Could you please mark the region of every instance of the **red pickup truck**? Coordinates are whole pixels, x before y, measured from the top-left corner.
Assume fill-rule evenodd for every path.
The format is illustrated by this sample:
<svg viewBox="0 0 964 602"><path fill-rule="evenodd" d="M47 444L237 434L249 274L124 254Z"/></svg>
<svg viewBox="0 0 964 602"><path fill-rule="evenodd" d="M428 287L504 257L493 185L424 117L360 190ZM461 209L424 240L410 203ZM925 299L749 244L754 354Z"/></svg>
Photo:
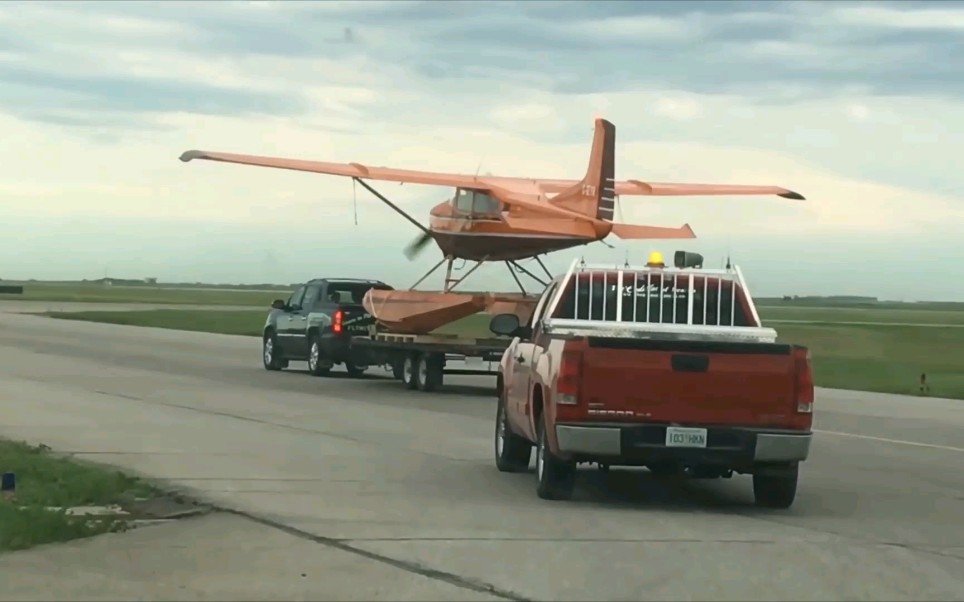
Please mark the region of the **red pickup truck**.
<svg viewBox="0 0 964 602"><path fill-rule="evenodd" d="M799 463L807 459L810 447L814 390L809 350L804 346L776 343L777 332L762 326L740 268L703 269L701 255L678 251L672 268L661 265L641 267L587 266L576 259L565 275L550 282L526 326L513 314L494 315L489 326L495 334L514 337L500 363L494 458L499 470L506 472L528 471L532 448L536 448L537 495L545 499L569 499L573 492L578 463L596 463L602 471L616 465L643 466L660 476L678 474L701 478L728 478L734 473L752 475L755 500L760 507L789 508L796 495Z"/></svg>

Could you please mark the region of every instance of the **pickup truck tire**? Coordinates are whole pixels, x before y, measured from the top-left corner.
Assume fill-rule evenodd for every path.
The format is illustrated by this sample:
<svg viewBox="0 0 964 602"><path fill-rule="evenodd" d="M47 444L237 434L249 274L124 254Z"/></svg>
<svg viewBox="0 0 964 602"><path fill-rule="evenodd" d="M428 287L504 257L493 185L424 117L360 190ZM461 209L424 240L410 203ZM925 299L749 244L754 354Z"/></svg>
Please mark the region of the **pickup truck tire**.
<svg viewBox="0 0 964 602"><path fill-rule="evenodd" d="M287 367L287 361L280 356L276 334L271 329L263 335L263 351L262 356L264 368L270 371L277 371Z"/></svg>
<svg viewBox="0 0 964 602"><path fill-rule="evenodd" d="M794 464L785 474L774 474L769 472L762 474L753 474L753 487L755 504L761 507L783 509L789 508L794 503L798 482L798 465Z"/></svg>
<svg viewBox="0 0 964 602"><path fill-rule="evenodd" d="M567 500L571 498L575 487L576 467L575 462L564 461L553 456L549 448L544 420L539 420L537 436L536 461L536 472L538 481L537 494L540 498L550 500Z"/></svg>
<svg viewBox="0 0 964 602"><path fill-rule="evenodd" d="M516 473L528 470L532 449L532 443L512 432L509 424L504 401L504 395L500 392L498 401L494 444L496 465L499 471Z"/></svg>
<svg viewBox="0 0 964 602"><path fill-rule="evenodd" d="M319 337L313 334L309 339L309 346L308 369L309 374L313 376L324 376L330 374L331 366L324 357Z"/></svg>

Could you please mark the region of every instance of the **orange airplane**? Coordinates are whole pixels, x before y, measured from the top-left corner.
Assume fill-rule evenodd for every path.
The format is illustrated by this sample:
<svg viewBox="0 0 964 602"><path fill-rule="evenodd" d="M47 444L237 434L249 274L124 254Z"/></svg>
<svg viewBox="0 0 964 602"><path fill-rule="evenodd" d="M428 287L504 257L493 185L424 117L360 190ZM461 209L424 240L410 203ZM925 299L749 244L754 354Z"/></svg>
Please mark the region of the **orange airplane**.
<svg viewBox="0 0 964 602"><path fill-rule="evenodd" d="M417 286L444 263L448 261L445 292L450 290L484 262L503 261L545 285L542 280L518 264L521 259L534 258L552 279L538 255L604 240L610 233L622 239L685 239L696 238L688 223L679 228L613 223L615 201L617 196L773 195L796 200L805 200L802 195L784 188L773 186L642 182L638 180L615 181L615 125L597 117L587 171L581 180L540 179L456 174L368 166L357 163L336 163L190 150L179 156L182 162L200 159L350 177L421 230L422 234L405 250L410 259L433 239L442 252L444 258L413 286ZM452 198L431 208L429 227L424 226L371 187L363 180L379 180L451 187L456 189ZM458 281L451 278L452 265L456 258L478 262Z"/></svg>

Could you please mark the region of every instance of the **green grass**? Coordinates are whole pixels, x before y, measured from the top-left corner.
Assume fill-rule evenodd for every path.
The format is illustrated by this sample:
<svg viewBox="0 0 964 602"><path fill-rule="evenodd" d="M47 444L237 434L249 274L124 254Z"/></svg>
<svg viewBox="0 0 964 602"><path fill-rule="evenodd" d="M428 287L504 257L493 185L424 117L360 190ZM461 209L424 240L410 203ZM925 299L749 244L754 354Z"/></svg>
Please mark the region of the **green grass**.
<svg viewBox="0 0 964 602"><path fill-rule="evenodd" d="M107 287L102 285L84 284L24 283L24 293L20 295L0 295L0 301L7 300L96 303L133 303L207 305L231 305L268 307L274 299L287 298L291 291L281 289L274 291L258 291L224 288L217 289L199 288L181 288L166 286L119 286Z"/></svg>
<svg viewBox="0 0 964 602"><path fill-rule="evenodd" d="M47 509L94 505L125 504L137 498L153 497L158 491L142 481L105 467L84 463L53 455L46 446L32 446L22 443L0 440L0 472L14 472L17 480L16 497L11 500L0 500L0 552L22 549L46 543L62 542L116 530L123 526L124 522L109 518L93 519L67 516L63 510L55 511Z"/></svg>
<svg viewBox="0 0 964 602"><path fill-rule="evenodd" d="M47 312L48 316L61 319L109 323L115 324L228 334L237 335L260 336L269 310L226 310L156 309L158 310L127 311Z"/></svg>
<svg viewBox="0 0 964 602"><path fill-rule="evenodd" d="M783 320L823 322L863 322L888 323L953 324L964 325L964 310L939 310L911 309L908 303L908 308L897 309L889 308L798 307L790 306L783 307L771 306L759 306L758 311L763 321L772 320L778 321Z"/></svg>
<svg viewBox="0 0 964 602"><path fill-rule="evenodd" d="M871 326L825 323L821 324L774 324L780 342L805 345L810 348L814 366L816 385L825 387L905 394L917 394L920 373L926 373L932 396L964 399L964 328L945 328L906 326Z"/></svg>
<svg viewBox="0 0 964 602"><path fill-rule="evenodd" d="M781 317L775 318L773 308L761 308L764 319L824 320L813 324L771 323L779 334L779 341L809 346L812 352L817 386L896 393L916 393L920 372L928 374L931 395L964 399L964 327L951 328L885 325L856 325L835 323L831 318L846 322L914 322L923 324L961 323L960 312L948 311L806 308L778 308ZM267 313L261 310L218 311L165 309L123 312L54 312L48 315L59 318L232 334L260 336ZM489 316L480 313L442 328L436 332L473 337L490 337L488 330Z"/></svg>

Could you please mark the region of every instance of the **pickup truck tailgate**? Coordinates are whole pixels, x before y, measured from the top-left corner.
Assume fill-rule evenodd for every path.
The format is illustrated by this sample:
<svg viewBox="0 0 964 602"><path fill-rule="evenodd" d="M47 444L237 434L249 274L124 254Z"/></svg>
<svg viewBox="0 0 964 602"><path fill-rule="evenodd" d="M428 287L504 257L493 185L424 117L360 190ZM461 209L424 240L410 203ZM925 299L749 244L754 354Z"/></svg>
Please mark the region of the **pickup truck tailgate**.
<svg viewBox="0 0 964 602"><path fill-rule="evenodd" d="M610 420L621 415L629 419L687 424L726 424L788 426L795 413L795 362L790 345L761 343L636 340L589 337L583 353L581 372L581 396L590 417Z"/></svg>
<svg viewBox="0 0 964 602"><path fill-rule="evenodd" d="M342 313L342 323L345 333L352 335L363 334L367 334L369 325L375 320L364 308L361 304L340 304L338 308Z"/></svg>

